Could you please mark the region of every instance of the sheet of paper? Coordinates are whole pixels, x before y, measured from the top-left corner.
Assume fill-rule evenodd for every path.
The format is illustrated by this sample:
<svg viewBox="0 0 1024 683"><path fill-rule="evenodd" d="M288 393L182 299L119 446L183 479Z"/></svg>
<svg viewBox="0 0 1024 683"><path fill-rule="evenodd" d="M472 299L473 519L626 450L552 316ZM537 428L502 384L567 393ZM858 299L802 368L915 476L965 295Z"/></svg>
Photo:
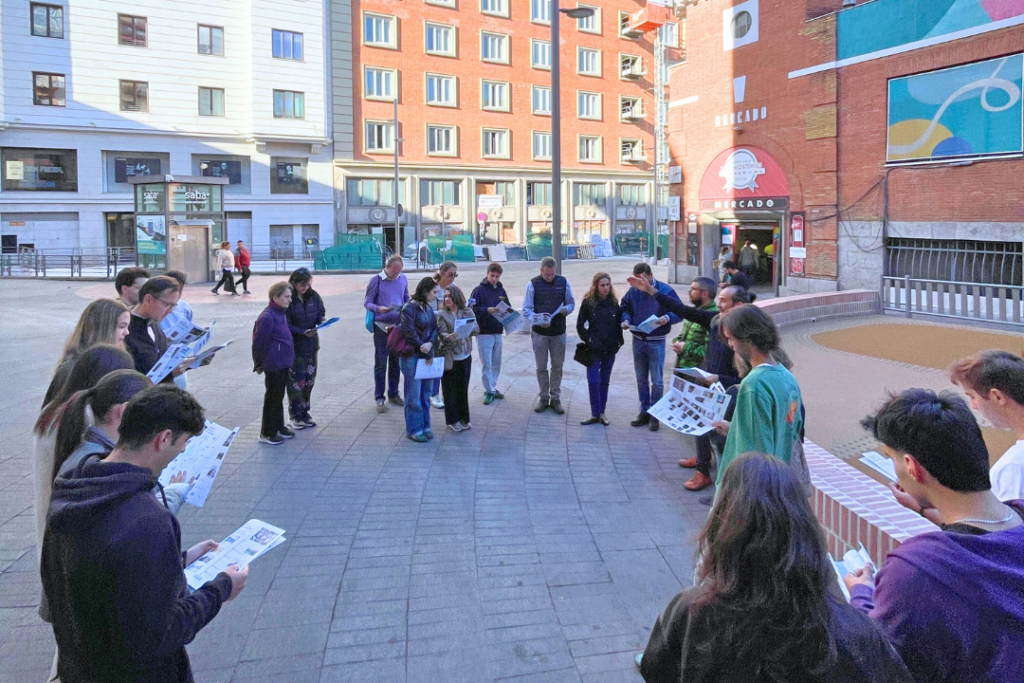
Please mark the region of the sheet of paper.
<svg viewBox="0 0 1024 683"><path fill-rule="evenodd" d="M469 337L472 333L478 329L475 318L464 318L455 320L455 332L458 339L464 339Z"/></svg>
<svg viewBox="0 0 1024 683"><path fill-rule="evenodd" d="M316 329L320 330L331 326L340 321L340 317L333 317L318 325Z"/></svg>
<svg viewBox="0 0 1024 683"><path fill-rule="evenodd" d="M829 552L828 558L836 576L839 587L846 600L849 602L851 596L845 583L844 576L848 573L843 565L835 560Z"/></svg>
<svg viewBox="0 0 1024 683"><path fill-rule="evenodd" d="M658 322L660 316L652 315L650 317L632 328L632 329L640 332L644 334L648 334L659 327Z"/></svg>
<svg viewBox="0 0 1024 683"><path fill-rule="evenodd" d="M195 360L189 367L189 369L195 369L199 367L205 359L222 350L231 344L233 340L229 340L223 344L217 345L206 349L196 356L195 355Z"/></svg>
<svg viewBox="0 0 1024 683"><path fill-rule="evenodd" d="M844 555L842 560L835 560L831 553L829 555L830 562L838 578L840 586L845 597L849 600L850 596L849 592L845 584L844 577L861 569L866 566L875 566L869 554L860 542L858 549L850 549Z"/></svg>
<svg viewBox="0 0 1024 683"><path fill-rule="evenodd" d="M498 304L496 312L493 315L503 326L506 335L514 334L522 329L526 323L525 317L510 307L506 302L503 301Z"/></svg>
<svg viewBox="0 0 1024 683"><path fill-rule="evenodd" d="M714 423L723 419L730 400L728 394L714 391L691 383L679 376L673 376L668 392L655 404L647 412L670 428L684 434L698 436L711 431Z"/></svg>
<svg viewBox="0 0 1024 683"><path fill-rule="evenodd" d="M184 569L189 587L196 590L209 581L213 580L218 574L233 563L242 569L258 557L280 544L284 539L284 530L253 518L222 541L217 548L203 555Z"/></svg>
<svg viewBox="0 0 1024 683"><path fill-rule="evenodd" d="M897 478L893 462L887 457L875 451L867 451L862 454L860 461L869 467L880 473L890 480L896 482Z"/></svg>
<svg viewBox="0 0 1024 683"><path fill-rule="evenodd" d="M160 326L161 330L172 344L190 344L196 341L206 334L207 330L195 325L185 317L172 310L161 322Z"/></svg>
<svg viewBox="0 0 1024 683"><path fill-rule="evenodd" d="M212 330L217 321L214 321L206 331L195 343L192 347L189 355L194 356L200 353L212 338Z"/></svg>
<svg viewBox="0 0 1024 683"><path fill-rule="evenodd" d="M168 464L157 480L164 486L170 485L172 478L180 472L184 472L184 482L190 485L185 497L185 501L197 507L203 507L224 461L226 455L238 432L238 427L232 430L207 420L203 432L189 440L184 451Z"/></svg>
<svg viewBox="0 0 1024 683"><path fill-rule="evenodd" d="M414 379L432 379L441 377L444 372L444 360L440 358L435 358L432 363L427 364L425 359L417 359L417 364Z"/></svg>
<svg viewBox="0 0 1024 683"><path fill-rule="evenodd" d="M187 344L172 344L150 370L146 375L154 384L158 384L189 356L190 350Z"/></svg>

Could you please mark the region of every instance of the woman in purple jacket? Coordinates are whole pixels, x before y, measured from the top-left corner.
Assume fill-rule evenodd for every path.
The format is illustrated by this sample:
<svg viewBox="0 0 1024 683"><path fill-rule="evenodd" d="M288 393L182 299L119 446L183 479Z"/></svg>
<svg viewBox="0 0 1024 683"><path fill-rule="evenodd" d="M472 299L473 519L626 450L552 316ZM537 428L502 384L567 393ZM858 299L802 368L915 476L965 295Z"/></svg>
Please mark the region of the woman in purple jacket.
<svg viewBox="0 0 1024 683"><path fill-rule="evenodd" d="M290 370L294 362L295 354L293 339L286 312L291 303L292 289L288 282L278 282L269 288L269 303L256 321L253 332L252 352L255 372L265 376L265 393L259 442L274 445L283 444L283 439L292 438L295 433L285 425L283 405Z"/></svg>

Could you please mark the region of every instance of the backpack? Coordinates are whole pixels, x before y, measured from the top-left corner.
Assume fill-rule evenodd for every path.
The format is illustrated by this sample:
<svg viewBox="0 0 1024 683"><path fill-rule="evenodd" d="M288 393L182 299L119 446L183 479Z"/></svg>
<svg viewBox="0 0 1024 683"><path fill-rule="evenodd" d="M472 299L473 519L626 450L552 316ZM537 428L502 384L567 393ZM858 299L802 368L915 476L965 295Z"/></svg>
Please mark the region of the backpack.
<svg viewBox="0 0 1024 683"><path fill-rule="evenodd" d="M393 325L388 332L386 347L389 354L403 358L413 356L416 350L413 348L401 333L401 323ZM412 304L406 304L407 306Z"/></svg>

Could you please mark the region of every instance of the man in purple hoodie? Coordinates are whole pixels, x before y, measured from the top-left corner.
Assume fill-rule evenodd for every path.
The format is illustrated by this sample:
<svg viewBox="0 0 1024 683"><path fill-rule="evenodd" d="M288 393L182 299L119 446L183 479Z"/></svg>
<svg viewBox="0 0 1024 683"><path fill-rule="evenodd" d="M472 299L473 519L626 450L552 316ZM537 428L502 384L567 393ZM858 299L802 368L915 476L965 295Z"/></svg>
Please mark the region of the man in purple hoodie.
<svg viewBox="0 0 1024 683"><path fill-rule="evenodd" d="M363 305L373 316L373 328L375 355L374 369L375 385L375 399L378 412L385 412L387 408L385 402L385 375L387 379L387 394L389 403L402 407L405 403L399 395L400 370L398 357L387 352L387 330L398 323L402 306L409 301L407 277L401 273L405 262L399 254L393 254L387 261L383 270L371 278L367 286Z"/></svg>
<svg viewBox="0 0 1024 683"><path fill-rule="evenodd" d="M915 679L922 683L1011 683L1024 677L1024 501L1000 502L990 490L988 453L977 423L966 403L953 393L936 394L926 389L910 389L890 399L877 413L861 422L882 444L883 451L895 463L897 500L914 511L933 509L941 531L914 536L890 553L876 578L869 567L845 578L853 604L876 620L899 652Z"/></svg>

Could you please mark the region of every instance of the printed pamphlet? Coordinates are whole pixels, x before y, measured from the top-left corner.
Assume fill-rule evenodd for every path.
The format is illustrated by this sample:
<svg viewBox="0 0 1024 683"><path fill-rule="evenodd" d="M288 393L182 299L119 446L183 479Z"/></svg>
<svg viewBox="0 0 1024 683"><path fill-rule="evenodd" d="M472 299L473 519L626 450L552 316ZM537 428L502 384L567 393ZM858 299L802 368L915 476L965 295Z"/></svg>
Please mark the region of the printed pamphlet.
<svg viewBox="0 0 1024 683"><path fill-rule="evenodd" d="M894 465L891 459L875 451L865 451L859 460L872 469L880 473L888 479L895 482L897 478Z"/></svg>
<svg viewBox="0 0 1024 683"><path fill-rule="evenodd" d="M458 339L465 339L471 336L472 333L478 329L477 323L475 318L462 318L455 320L455 333Z"/></svg>
<svg viewBox="0 0 1024 683"><path fill-rule="evenodd" d="M510 307L507 302L501 301L496 308L497 310L493 315L503 326L506 335L510 335L514 334L523 328L526 323L524 316Z"/></svg>
<svg viewBox="0 0 1024 683"><path fill-rule="evenodd" d="M207 330L201 327L195 325L189 320L180 314L172 310L164 319L161 323L160 327L169 341L173 344L190 344L196 341L206 334Z"/></svg>
<svg viewBox="0 0 1024 683"><path fill-rule="evenodd" d="M672 377L668 392L648 410L649 414L670 428L684 434L698 436L712 431L714 422L723 420L730 398L728 394L696 385L677 375Z"/></svg>
<svg viewBox="0 0 1024 683"><path fill-rule="evenodd" d="M190 486L184 500L197 507L203 507L230 447L238 432L238 428L230 430L207 419L203 432L191 438L182 452L169 463L158 478L161 485L166 487L177 474L184 472L184 482Z"/></svg>
<svg viewBox="0 0 1024 683"><path fill-rule="evenodd" d="M221 344L207 349L195 356L195 360L188 368L189 370L198 368L208 357L212 356L232 343L233 339Z"/></svg>
<svg viewBox="0 0 1024 683"><path fill-rule="evenodd" d="M317 330L324 329L331 326L340 321L340 317L333 317L320 324L316 328Z"/></svg>
<svg viewBox="0 0 1024 683"><path fill-rule="evenodd" d="M222 541L217 548L208 552L184 569L189 588L197 590L231 565L236 565L241 570L258 557L272 549L284 541L285 530L253 518Z"/></svg>
<svg viewBox="0 0 1024 683"><path fill-rule="evenodd" d="M829 552L829 560L837 576L839 585L848 602L851 597L849 592L845 584L844 577L859 570L867 565L875 566L869 554L861 543L857 549L848 550L844 555L842 560L837 562Z"/></svg>
<svg viewBox="0 0 1024 683"><path fill-rule="evenodd" d="M431 379L443 377L445 363L443 358L435 358L428 364L425 359L417 359L417 364L414 379Z"/></svg>
<svg viewBox="0 0 1024 683"><path fill-rule="evenodd" d="M652 314L649 318L645 320L641 323L632 327L633 330L640 332L644 334L649 334L659 327L658 321L660 317Z"/></svg>
<svg viewBox="0 0 1024 683"><path fill-rule="evenodd" d="M171 345L154 365L146 375L154 384L158 384L177 367L190 356L190 350L188 345L183 343Z"/></svg>

